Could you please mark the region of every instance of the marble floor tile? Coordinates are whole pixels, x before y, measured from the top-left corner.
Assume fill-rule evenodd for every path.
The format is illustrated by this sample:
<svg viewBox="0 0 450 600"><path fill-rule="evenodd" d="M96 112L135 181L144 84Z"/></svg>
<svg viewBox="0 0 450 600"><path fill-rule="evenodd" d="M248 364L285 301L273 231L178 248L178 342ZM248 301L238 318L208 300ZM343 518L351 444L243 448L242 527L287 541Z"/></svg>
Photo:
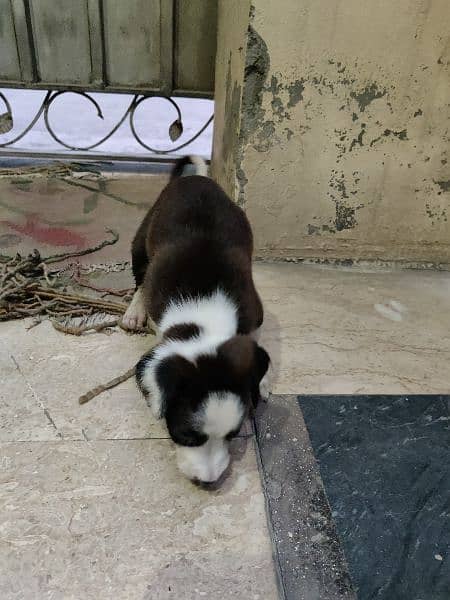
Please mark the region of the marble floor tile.
<svg viewBox="0 0 450 600"><path fill-rule="evenodd" d="M88 335L78 338L62 335L47 322L27 331L27 321L0 323L0 394L0 598L12 599L44 597L68 599L113 597L128 598L243 598L271 600L277 597L270 542L263 510L264 505L251 438L236 441L237 459L229 480L220 491L209 494L192 486L177 474L171 443L161 423L155 422L131 380L80 407L77 398L84 392L128 369L149 346L150 339L118 332L108 335ZM450 349L449 273L395 272L329 269L289 264L256 264L255 278L266 308L266 319L261 339L274 360L274 393L392 393L449 392L448 360ZM115 273L109 281L121 287Z"/></svg>
<svg viewBox="0 0 450 600"><path fill-rule="evenodd" d="M57 440L59 436L55 426L51 418L30 386L20 371L14 358L10 353L0 337L0 441L13 441L17 440L28 441L34 440L38 441L51 440Z"/></svg>
<svg viewBox="0 0 450 600"><path fill-rule="evenodd" d="M100 383L104 383L129 369L150 346L152 340L144 336L128 335L120 330L110 335L69 336L56 331L48 320L27 331L28 321L11 321L0 325L4 347L13 359L22 378L39 403L50 417L58 434L66 440L128 438L167 437L162 425L153 419L150 411L132 379L104 393L82 406L78 402L79 396Z"/></svg>
<svg viewBox="0 0 450 600"><path fill-rule="evenodd" d="M166 440L24 442L0 444L0 597L6 600L47 598L70 600L108 598L157 600L212 598L276 600L277 594L263 500L252 440L241 439L233 443L234 469L219 491L209 492L196 488L176 472L172 445Z"/></svg>
<svg viewBox="0 0 450 600"><path fill-rule="evenodd" d="M273 392L278 394L429 393L450 393L450 381L448 365L450 355L450 272L399 271L327 268L303 265L258 263L255 267L255 280L265 305L265 320L261 340L269 350L274 364Z"/></svg>
<svg viewBox="0 0 450 600"><path fill-rule="evenodd" d="M0 393L10 398L19 397L19 402L26 402L47 427L34 427L30 414L25 418L9 407L18 405L11 400L0 404L0 441L55 439L55 436L68 440L168 438L163 422L156 421L137 388L133 378L104 393L82 406L78 402L79 396L100 383L104 383L130 368L153 343L153 336L129 335L120 330L108 335L69 336L56 331L47 320L37 327L28 330L30 320L9 322L0 324L2 353L0 357L15 378L5 377L7 384ZM251 430L247 422L242 430L241 435L249 435Z"/></svg>

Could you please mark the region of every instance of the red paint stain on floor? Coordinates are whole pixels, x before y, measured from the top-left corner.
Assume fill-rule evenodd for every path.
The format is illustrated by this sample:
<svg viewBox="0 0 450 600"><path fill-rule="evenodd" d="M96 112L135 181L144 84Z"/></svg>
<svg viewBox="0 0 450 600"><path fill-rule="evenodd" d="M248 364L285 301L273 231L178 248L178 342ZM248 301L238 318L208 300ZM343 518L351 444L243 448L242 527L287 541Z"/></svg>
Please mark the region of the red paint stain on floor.
<svg viewBox="0 0 450 600"><path fill-rule="evenodd" d="M85 237L68 229L63 227L42 225L36 215L28 215L25 224L21 225L10 221L0 221L2 224L6 225L14 231L31 238L35 241L44 244L52 246L57 246L74 247L78 250L84 249L87 245L87 241Z"/></svg>

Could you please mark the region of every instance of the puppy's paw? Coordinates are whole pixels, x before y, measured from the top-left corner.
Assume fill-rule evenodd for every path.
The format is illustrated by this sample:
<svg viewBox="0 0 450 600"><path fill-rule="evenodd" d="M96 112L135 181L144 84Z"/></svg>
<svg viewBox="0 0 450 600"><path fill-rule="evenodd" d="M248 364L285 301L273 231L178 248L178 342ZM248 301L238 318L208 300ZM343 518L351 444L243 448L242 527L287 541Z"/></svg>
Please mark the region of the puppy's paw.
<svg viewBox="0 0 450 600"><path fill-rule="evenodd" d="M146 322L147 318L143 297L140 288L138 288L135 293L130 304L122 318L121 324L125 329L134 330L142 329Z"/></svg>
<svg viewBox="0 0 450 600"><path fill-rule="evenodd" d="M260 382L259 387L261 401L267 402L268 401L271 389L270 370L270 366L269 369Z"/></svg>

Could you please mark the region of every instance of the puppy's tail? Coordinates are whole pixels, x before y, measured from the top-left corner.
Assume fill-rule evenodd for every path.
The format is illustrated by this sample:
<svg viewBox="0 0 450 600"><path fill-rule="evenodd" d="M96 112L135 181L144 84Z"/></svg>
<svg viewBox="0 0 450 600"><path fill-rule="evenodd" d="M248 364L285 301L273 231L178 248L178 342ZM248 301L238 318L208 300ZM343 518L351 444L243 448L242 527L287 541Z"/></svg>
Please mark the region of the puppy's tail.
<svg viewBox="0 0 450 600"><path fill-rule="evenodd" d="M201 157L194 155L190 155L177 160L171 174L171 179L191 175L198 175L208 177L208 168L206 163Z"/></svg>

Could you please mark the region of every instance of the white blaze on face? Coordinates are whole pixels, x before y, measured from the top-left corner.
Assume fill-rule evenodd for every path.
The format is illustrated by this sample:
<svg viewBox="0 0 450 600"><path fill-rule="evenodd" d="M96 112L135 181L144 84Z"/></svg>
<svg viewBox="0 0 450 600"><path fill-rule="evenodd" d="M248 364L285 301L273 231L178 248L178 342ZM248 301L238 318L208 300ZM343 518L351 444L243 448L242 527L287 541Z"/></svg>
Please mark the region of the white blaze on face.
<svg viewBox="0 0 450 600"><path fill-rule="evenodd" d="M229 392L209 394L199 415L200 431L208 436L208 441L200 447L191 447L177 446L177 460L180 471L190 479L197 480L207 483L211 483L218 480L228 466L230 459L227 443L225 439L226 435L240 427L244 414L244 408L239 397Z"/></svg>
<svg viewBox="0 0 450 600"><path fill-rule="evenodd" d="M210 439L203 445L199 447L191 447L177 446L177 459L178 467L183 474L190 479L206 483L211 483L217 481L226 469L230 460L229 453L224 440L220 440Z"/></svg>

